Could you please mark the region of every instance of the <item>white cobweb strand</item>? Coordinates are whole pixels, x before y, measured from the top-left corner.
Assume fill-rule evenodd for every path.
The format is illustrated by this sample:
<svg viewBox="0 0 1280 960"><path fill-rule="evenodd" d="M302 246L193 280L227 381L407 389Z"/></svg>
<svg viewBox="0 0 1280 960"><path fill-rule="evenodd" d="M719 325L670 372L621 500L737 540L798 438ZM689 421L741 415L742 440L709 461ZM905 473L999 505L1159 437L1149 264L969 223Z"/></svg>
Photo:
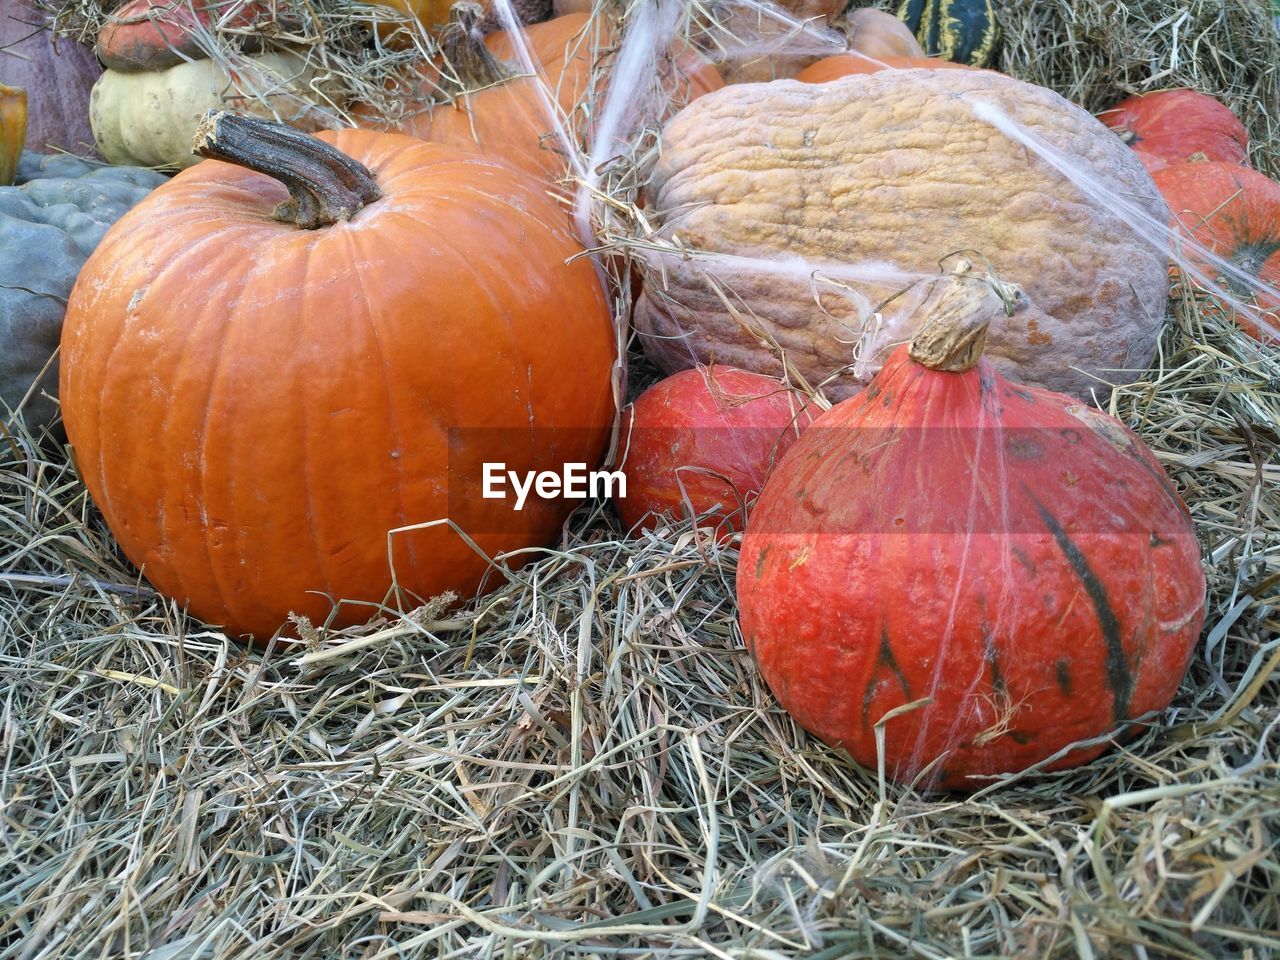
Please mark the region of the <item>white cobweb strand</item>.
<svg viewBox="0 0 1280 960"><path fill-rule="evenodd" d="M823 25L820 18L804 20L798 19L772 3L755 0L736 0L725 6L754 14L761 25L772 24L785 29L785 33L776 36L763 34L759 36L742 36L743 24L735 22L734 27L739 33L722 37L722 58L730 62L779 55L790 57L813 56L828 56L847 51L847 41L842 34Z"/></svg>
<svg viewBox="0 0 1280 960"><path fill-rule="evenodd" d="M586 170L579 174L580 184L575 197L574 216L581 238L589 244L593 235L591 223L591 204L600 187L603 167L620 151L626 153L627 142L641 126L658 121L670 104L656 102L661 94L653 90L660 57L671 46L681 14L678 4L667 0L651 0L641 6L628 25L604 95L604 105L594 125L587 152Z"/></svg>
<svg viewBox="0 0 1280 960"><path fill-rule="evenodd" d="M1182 271L1193 278L1206 290L1230 304L1235 311L1247 317L1273 337L1280 331L1256 306L1234 296L1200 267L1197 261L1210 263L1229 281L1245 289L1253 289L1269 298L1280 300L1280 290L1223 258L1167 222L1154 218L1119 192L1010 118L997 106L988 102L966 97L974 116L996 128L999 132L1032 151L1068 179L1101 208L1117 212L1137 237L1172 259Z"/></svg>
<svg viewBox="0 0 1280 960"><path fill-rule="evenodd" d="M584 176L584 170L575 139L572 135L561 112L556 98L543 72L533 59L524 26L509 0L493 0L492 6L511 42L512 48L521 67L530 77L546 116L574 175L580 177Z"/></svg>

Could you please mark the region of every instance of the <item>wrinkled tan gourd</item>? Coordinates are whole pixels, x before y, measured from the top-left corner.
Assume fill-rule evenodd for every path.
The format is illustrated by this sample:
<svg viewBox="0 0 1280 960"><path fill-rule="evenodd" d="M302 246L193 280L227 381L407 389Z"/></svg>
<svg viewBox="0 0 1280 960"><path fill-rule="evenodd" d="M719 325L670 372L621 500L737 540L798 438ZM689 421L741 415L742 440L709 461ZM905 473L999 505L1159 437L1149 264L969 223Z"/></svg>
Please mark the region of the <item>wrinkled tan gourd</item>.
<svg viewBox="0 0 1280 960"><path fill-rule="evenodd" d="M1090 115L1052 92L988 71L900 70L850 76L821 85L789 81L730 87L701 98L668 122L650 187L647 214L685 247L751 259L746 263L671 256L650 264L634 321L647 351L668 372L703 363L722 363L776 376L779 350L810 383L826 382L827 396L846 397L869 378L892 346L910 339L918 309L934 284L924 281L895 297L909 281L824 283L810 281L814 269L884 266L937 275L941 259L961 250L1028 294L1029 303L990 330L985 354L1004 374L1080 397L1150 362L1164 314L1168 285L1164 253L1139 238L1120 216L1089 198L1050 165L973 113L975 103L990 104L1025 130L1073 158L1082 170L1162 224L1168 211L1141 163L1123 143ZM729 305L706 280L712 268Z"/></svg>
<svg viewBox="0 0 1280 960"><path fill-rule="evenodd" d="M226 70L211 60L196 60L155 72L127 73L107 69L93 87L90 100L90 124L102 155L113 164L182 168L198 161L191 151L191 140L199 121L209 109L221 109L270 117L270 107L262 102L233 96L237 90ZM251 56L254 76L241 79L266 95L283 120L294 122L303 107L293 94L306 91L316 72L302 58L290 53L270 53Z"/></svg>

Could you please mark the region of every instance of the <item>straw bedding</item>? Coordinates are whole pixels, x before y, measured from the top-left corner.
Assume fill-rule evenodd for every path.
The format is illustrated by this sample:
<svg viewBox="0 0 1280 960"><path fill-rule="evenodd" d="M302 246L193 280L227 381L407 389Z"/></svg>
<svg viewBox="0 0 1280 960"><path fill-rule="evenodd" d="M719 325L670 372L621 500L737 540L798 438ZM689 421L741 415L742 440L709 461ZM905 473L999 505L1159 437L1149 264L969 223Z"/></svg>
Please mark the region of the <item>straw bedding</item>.
<svg viewBox="0 0 1280 960"><path fill-rule="evenodd" d="M1204 545L1211 592L1205 636L1175 705L1135 739L1077 771L1014 778L967 797L920 796L853 767L791 725L758 678L735 627L734 544L715 544L684 524L628 541L608 505L583 506L557 545L491 595L447 612L441 603L338 634L303 623L304 645L249 653L155 596L118 553L55 437L31 438L16 420L0 438L0 956L13 958L538 957L1280 957L1280 496L1280 356L1247 340L1200 294L1177 295L1155 367L1114 394L1110 408L1151 444L1190 506ZM1122 90L1192 80L1243 105L1266 167L1274 110L1275 39L1256 30L1261 4L1054 2L1006 5L1004 66L1102 106ZM1180 44L1209 43L1167 73L1175 21ZM654 375L634 356L633 391ZM620 219L634 194L621 194L612 206Z"/></svg>

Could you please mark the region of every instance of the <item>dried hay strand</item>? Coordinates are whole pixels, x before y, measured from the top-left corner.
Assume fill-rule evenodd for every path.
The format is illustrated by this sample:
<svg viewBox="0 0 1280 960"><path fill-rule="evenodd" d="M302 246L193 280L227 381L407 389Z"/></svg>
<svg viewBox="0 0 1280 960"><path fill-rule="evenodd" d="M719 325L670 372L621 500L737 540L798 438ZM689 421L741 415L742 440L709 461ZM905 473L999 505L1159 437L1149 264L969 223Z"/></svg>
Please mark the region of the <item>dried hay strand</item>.
<svg viewBox="0 0 1280 960"><path fill-rule="evenodd" d="M0 875L4 956L280 957L510 955L727 956L1179 956L1280 956L1280 901L1274 845L1280 825L1280 619L1280 505L1276 498L1280 365L1191 297L1181 299L1157 369L1116 394L1115 410L1150 442L1189 502L1205 542L1212 591L1206 638L1174 708L1136 740L1073 772L1011 778L968 797L925 797L880 781L796 729L760 682L736 630L732 592L736 548L709 542L687 523L625 541L607 507L583 508L561 543L495 593L448 616L429 608L335 635L312 626L306 646L251 655L153 595L118 555L66 460L15 429L0 447L0 608L6 868Z"/></svg>
<svg viewBox="0 0 1280 960"><path fill-rule="evenodd" d="M55 436L31 437L19 416L0 419L0 957L51 960L103 956L152 960L549 956L800 958L915 956L1280 958L1280 496L1280 356L1240 334L1227 310L1181 283L1154 368L1113 393L1110 408L1152 446L1190 507L1204 546L1211 594L1204 638L1174 706L1136 738L1075 771L1011 777L966 796L922 796L859 768L797 729L761 683L735 624L736 543L715 543L688 521L628 540L607 504L584 505L555 544L490 595L446 612L441 603L402 613L391 602L369 626L338 632L302 622L303 645L249 652L154 594L118 551ZM658 139L649 127L635 132L587 193L598 234L643 244L644 213L633 205ZM632 390L654 374L633 351Z"/></svg>
<svg viewBox="0 0 1280 960"><path fill-rule="evenodd" d="M1231 108L1251 132L1253 164L1272 174L1280 173L1274 148L1280 129L1280 40L1274 25L1271 4L1258 0L1223 3L1211 0L1050 0L1040 3L1001 4L999 19L1005 37L999 67L1015 77L1053 89L1095 113L1130 95L1177 87L1189 87L1216 96Z"/></svg>

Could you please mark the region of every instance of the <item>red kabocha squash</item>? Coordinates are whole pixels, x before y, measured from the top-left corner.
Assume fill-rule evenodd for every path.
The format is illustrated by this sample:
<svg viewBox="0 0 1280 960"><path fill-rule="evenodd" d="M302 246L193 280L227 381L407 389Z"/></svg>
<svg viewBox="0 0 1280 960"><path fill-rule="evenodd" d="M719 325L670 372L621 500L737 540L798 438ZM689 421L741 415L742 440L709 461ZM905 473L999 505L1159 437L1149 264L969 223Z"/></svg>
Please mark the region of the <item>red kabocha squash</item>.
<svg viewBox="0 0 1280 960"><path fill-rule="evenodd" d="M936 58L887 56L883 57L872 57L856 54L839 54L819 61L799 73L795 79L810 83L826 83L849 75L877 73L885 69L950 69L973 70L980 69L966 64Z"/></svg>
<svg viewBox="0 0 1280 960"><path fill-rule="evenodd" d="M803 395L766 376L719 365L683 370L650 387L633 403L624 422L622 471L626 478L626 495L615 499L619 514L627 529L653 529L661 518L678 519L687 515L702 516L719 507L718 528L729 531L741 529L745 512L761 490L770 469L810 421L810 403Z"/></svg>
<svg viewBox="0 0 1280 960"><path fill-rule="evenodd" d="M517 45L504 30L483 36L479 28L479 11L475 4L458 4L442 38L448 69L443 73L433 65L422 68L420 87L411 93L418 99L394 129L428 141L477 150L527 171L555 180L566 176L568 160L547 106L551 98L571 137L580 140L585 119L573 115L595 77L594 62L610 44L607 27L598 32L587 14L572 14L526 27L525 39L531 58L545 77L546 88L520 65ZM676 77L673 103L680 104L724 85L712 64L683 43L666 54L659 74ZM449 77L460 82L465 92L449 103L430 103L430 98ZM368 108L356 111L363 125L380 125L379 118Z"/></svg>
<svg viewBox="0 0 1280 960"><path fill-rule="evenodd" d="M84 266L70 297L62 340L61 395L66 430L86 485L127 556L161 592L234 634L270 635L294 612L324 621L336 599L381 603L396 580L404 604L447 591L474 592L490 567L449 525L417 526L449 518L490 555L551 542L573 504L558 499L529 502L518 513L510 499L484 499L484 462L503 463L522 474L601 460L615 419L611 383L615 333L600 282L575 240L542 183L483 157L401 136L351 129L312 137L282 125L223 114L203 125L197 149L206 159L156 190L116 224ZM368 605L342 605L336 623L366 620Z"/></svg>
<svg viewBox="0 0 1280 960"><path fill-rule="evenodd" d="M1152 178L1170 206L1173 226L1200 246L1182 250L1181 262L1201 284L1216 285L1228 297L1245 305L1235 315L1241 328L1255 338L1271 341L1280 340L1280 297L1273 292L1280 287L1280 184L1254 170L1227 163L1202 162L1171 165L1154 173ZM1271 290L1260 289L1259 284L1266 284Z"/></svg>
<svg viewBox="0 0 1280 960"><path fill-rule="evenodd" d="M0 5L0 83L26 88L28 97L28 119L25 144L26 149L45 153L66 152L81 156L95 153L94 141L89 122L89 99L91 87L103 71L89 48L64 38L55 38L50 28L50 15L32 0L4 0Z"/></svg>
<svg viewBox="0 0 1280 960"><path fill-rule="evenodd" d="M1211 96L1190 89L1177 89L1137 95L1098 115L1099 120L1118 133L1138 154L1151 172L1171 164L1197 159L1247 165L1249 139L1246 129L1230 109Z"/></svg>
<svg viewBox="0 0 1280 960"><path fill-rule="evenodd" d="M988 322L1000 313L1001 301L972 277L948 279L910 344L899 348L864 392L834 406L810 426L771 475L746 528L737 576L742 634L771 690L801 726L866 766L877 767L876 727L883 722L885 771L892 779L946 788L975 787L994 775L1024 770L1079 742L1117 732L1142 715L1167 708L1178 687L1201 629L1206 586L1191 518L1154 457L1120 422L1070 397L1006 380L980 356ZM1044 769L1075 766L1103 752L1103 744L1071 750Z"/></svg>
<svg viewBox="0 0 1280 960"><path fill-rule="evenodd" d="M190 60L206 58L206 54L197 41L198 33L218 26L231 29L242 29L249 26L265 9L263 3L255 0L228 6L224 0L129 0L108 16L96 40L95 53L106 68L126 72L161 70ZM251 32L245 31L242 42L247 50L258 46Z"/></svg>
<svg viewBox="0 0 1280 960"><path fill-rule="evenodd" d="M382 0L386 5L409 14L425 27L431 28L445 24L450 18L456 0ZM552 0L508 0L512 11L522 23L529 24L544 21L551 15L553 7ZM496 9L496 0L484 0L476 5L480 7L483 18L482 26L498 26L501 22L501 16Z"/></svg>

